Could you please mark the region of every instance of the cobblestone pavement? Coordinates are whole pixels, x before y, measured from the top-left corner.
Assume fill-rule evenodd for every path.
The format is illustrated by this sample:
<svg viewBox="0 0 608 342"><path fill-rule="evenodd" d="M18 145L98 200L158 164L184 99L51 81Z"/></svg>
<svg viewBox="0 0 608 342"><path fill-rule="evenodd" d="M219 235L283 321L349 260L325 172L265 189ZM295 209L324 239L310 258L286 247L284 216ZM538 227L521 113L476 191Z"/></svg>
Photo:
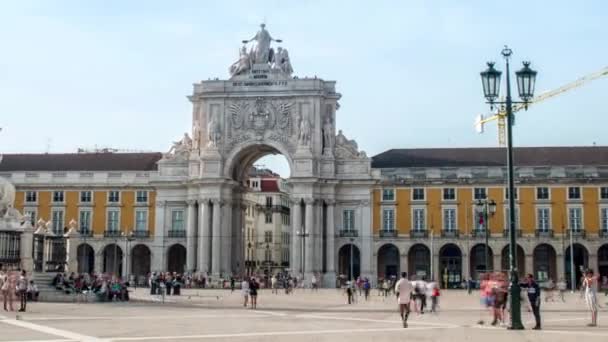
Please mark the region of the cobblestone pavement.
<svg viewBox="0 0 608 342"><path fill-rule="evenodd" d="M489 314L480 309L478 297L462 291L444 291L441 297L439 314L411 315L409 329L401 328L394 297L384 298L374 292L367 302L358 296L359 302L353 305L347 305L345 295L337 290L322 290L315 292L300 290L293 295L273 294L266 290L260 291L258 310L242 308L240 292L225 290L185 290L181 297L166 297L165 302L146 293L144 288L133 292L134 301L129 303L71 304L31 303L28 313L0 312L0 341L44 341L48 342L71 341L266 341L392 341L408 339L419 341L512 341L516 339L524 341L570 341L580 336L586 341L608 341L608 312L604 307L599 316L600 327L586 328L589 319L583 301L575 294L567 294L566 303L552 302L542 304L543 331L510 331L502 328L476 324L481 318L488 322ZM527 328L533 327L533 316L524 309L523 319ZM608 297L600 296L600 303L608 302Z"/></svg>

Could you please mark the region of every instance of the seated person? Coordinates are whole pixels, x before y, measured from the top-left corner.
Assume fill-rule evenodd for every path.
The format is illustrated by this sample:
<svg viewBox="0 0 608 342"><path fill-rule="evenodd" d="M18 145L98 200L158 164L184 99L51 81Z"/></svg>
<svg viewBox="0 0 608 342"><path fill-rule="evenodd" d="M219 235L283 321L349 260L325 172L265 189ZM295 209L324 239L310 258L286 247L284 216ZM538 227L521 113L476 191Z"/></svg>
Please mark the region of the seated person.
<svg viewBox="0 0 608 342"><path fill-rule="evenodd" d="M38 301L38 297L39 293L38 289L33 280L31 280L27 288L27 299L33 301Z"/></svg>

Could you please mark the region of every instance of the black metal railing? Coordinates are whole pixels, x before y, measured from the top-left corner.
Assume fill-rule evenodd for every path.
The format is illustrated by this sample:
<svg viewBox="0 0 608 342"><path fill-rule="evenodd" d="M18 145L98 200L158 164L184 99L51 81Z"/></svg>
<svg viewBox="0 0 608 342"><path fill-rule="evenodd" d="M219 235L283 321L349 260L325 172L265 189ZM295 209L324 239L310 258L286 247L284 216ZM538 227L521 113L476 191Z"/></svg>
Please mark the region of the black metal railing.
<svg viewBox="0 0 608 342"><path fill-rule="evenodd" d="M16 231L0 231L0 263L7 269L13 268L16 269L20 268L21 238L21 233Z"/></svg>
<svg viewBox="0 0 608 342"><path fill-rule="evenodd" d="M523 229L516 229L516 235L517 237L521 237L523 233L522 230ZM503 232L503 236L505 237L509 237L509 231L508 229L504 229Z"/></svg>
<svg viewBox="0 0 608 342"><path fill-rule="evenodd" d="M445 238L458 238L459 236L459 231L457 230L442 230L441 232L441 236Z"/></svg>
<svg viewBox="0 0 608 342"><path fill-rule="evenodd" d="M339 236L342 237L358 237L358 232L357 230L349 229L343 229L339 230Z"/></svg>
<svg viewBox="0 0 608 342"><path fill-rule="evenodd" d="M33 240L33 247L32 254L34 266L34 272L43 272L43 263L44 247L45 239L44 235L40 234L35 234Z"/></svg>
<svg viewBox="0 0 608 342"><path fill-rule="evenodd" d="M599 236L604 238L608 237L608 230L600 230L599 232Z"/></svg>
<svg viewBox="0 0 608 342"><path fill-rule="evenodd" d="M49 258L45 264L45 272L65 272L66 259L67 255L66 246L66 239L62 236L56 236L54 237L46 237L47 243L47 248L49 248L48 254Z"/></svg>
<svg viewBox="0 0 608 342"><path fill-rule="evenodd" d="M150 231L146 230L136 230L132 231L132 237L137 238L148 238L150 235Z"/></svg>
<svg viewBox="0 0 608 342"><path fill-rule="evenodd" d="M79 232L79 234L83 237L92 237L93 235L93 231L90 229L81 229Z"/></svg>
<svg viewBox="0 0 608 342"><path fill-rule="evenodd" d="M103 236L105 237L114 238L120 237L122 236L122 232L119 230L107 230L103 232Z"/></svg>
<svg viewBox="0 0 608 342"><path fill-rule="evenodd" d="M570 228L569 233L571 233L573 237L585 238L586 236L586 231L584 230L571 230Z"/></svg>
<svg viewBox="0 0 608 342"><path fill-rule="evenodd" d="M428 236L428 231L426 230L414 230L410 231L410 237L413 238L427 238Z"/></svg>
<svg viewBox="0 0 608 342"><path fill-rule="evenodd" d="M382 238L394 238L398 236L398 232L395 230L380 230L379 232L379 236Z"/></svg>
<svg viewBox="0 0 608 342"><path fill-rule="evenodd" d="M536 230L535 232L535 236L537 237L541 237L550 238L554 237L554 231L552 230Z"/></svg>
<svg viewBox="0 0 608 342"><path fill-rule="evenodd" d="M484 229L473 229L471 232L471 236L477 238L485 238L486 234L486 230Z"/></svg>
<svg viewBox="0 0 608 342"><path fill-rule="evenodd" d="M186 231L184 230L169 230L168 233L168 237L173 238L185 238L186 236Z"/></svg>

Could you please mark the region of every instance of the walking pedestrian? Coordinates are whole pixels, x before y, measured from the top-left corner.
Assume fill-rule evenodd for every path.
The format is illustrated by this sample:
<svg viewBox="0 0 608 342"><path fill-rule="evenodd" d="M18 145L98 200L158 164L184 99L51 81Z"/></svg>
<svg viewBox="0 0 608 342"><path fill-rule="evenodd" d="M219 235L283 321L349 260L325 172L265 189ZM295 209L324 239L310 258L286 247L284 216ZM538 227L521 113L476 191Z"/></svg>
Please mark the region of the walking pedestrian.
<svg viewBox="0 0 608 342"><path fill-rule="evenodd" d="M526 282L521 284L520 283L520 287L527 289L527 295L533 314L535 318L536 325L531 329L537 330L541 330L540 303L541 305L540 297L541 293L539 285L536 282L532 274L528 274L526 278Z"/></svg>
<svg viewBox="0 0 608 342"><path fill-rule="evenodd" d="M7 302L10 299L10 311L13 311L12 300L12 299L13 298L9 298L9 284L8 273L3 270L0 270L0 289L3 299L4 310L8 312L7 306Z"/></svg>
<svg viewBox="0 0 608 342"><path fill-rule="evenodd" d="M408 325L407 322L410 311L410 304L412 293L414 289L411 283L407 278L407 272L402 272L400 280L396 283L395 287L396 295L399 307L400 316L402 320L403 327L407 328Z"/></svg>
<svg viewBox="0 0 608 342"><path fill-rule="evenodd" d="M352 287L350 280L348 283L347 281L346 292L347 297L348 301L348 304L352 304L354 303L353 286Z"/></svg>
<svg viewBox="0 0 608 342"><path fill-rule="evenodd" d="M252 277L249 283L249 295L251 299L251 309L256 309L257 307L257 298L258 294L259 284L254 277Z"/></svg>
<svg viewBox="0 0 608 342"><path fill-rule="evenodd" d="M438 302L440 294L439 285L435 282L430 282L428 285L429 294L431 298L431 308L430 312L432 313L436 313L437 312Z"/></svg>
<svg viewBox="0 0 608 342"><path fill-rule="evenodd" d="M16 287L16 291L20 299L20 307L19 312L25 312L26 310L27 298L27 289L28 281L26 275L26 271L22 270L20 275L17 281Z"/></svg>
<svg viewBox="0 0 608 342"><path fill-rule="evenodd" d="M363 281L363 285L365 300L367 301L369 298L370 290L371 286L370 282L368 278L365 278L364 283Z"/></svg>
<svg viewBox="0 0 608 342"><path fill-rule="evenodd" d="M565 303L565 299L564 295L566 291L567 287L567 285L566 281L562 278L556 284L559 296L563 303L564 301Z"/></svg>
<svg viewBox="0 0 608 342"><path fill-rule="evenodd" d="M598 309L597 294L598 276L594 274L593 270L589 269L586 272L582 285L584 289L585 296L585 300L588 308L591 313L591 322L587 326L593 327L597 326L597 319Z"/></svg>
<svg viewBox="0 0 608 342"><path fill-rule="evenodd" d="M235 279L232 275L230 278L230 283L231 293L234 292L235 288Z"/></svg>
<svg viewBox="0 0 608 342"><path fill-rule="evenodd" d="M249 283L247 279L243 279L242 283L241 284L241 293L243 297L244 301L243 306L247 308L249 296Z"/></svg>

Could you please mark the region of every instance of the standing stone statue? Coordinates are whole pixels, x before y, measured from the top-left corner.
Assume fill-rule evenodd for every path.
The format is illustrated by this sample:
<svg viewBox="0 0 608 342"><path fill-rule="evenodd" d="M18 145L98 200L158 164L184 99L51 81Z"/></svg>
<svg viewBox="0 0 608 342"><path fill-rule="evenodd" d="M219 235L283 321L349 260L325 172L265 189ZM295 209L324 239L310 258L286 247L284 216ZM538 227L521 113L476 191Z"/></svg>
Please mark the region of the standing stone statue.
<svg viewBox="0 0 608 342"><path fill-rule="evenodd" d="M193 126L193 149L199 149L200 147L200 125L198 120L195 120Z"/></svg>
<svg viewBox="0 0 608 342"><path fill-rule="evenodd" d="M323 126L323 147L326 148L331 148L333 145L333 125L329 116L327 116L325 122Z"/></svg>
<svg viewBox="0 0 608 342"><path fill-rule="evenodd" d="M276 52L273 57L272 65L271 67L276 70L279 70L289 75L293 73L293 69L290 62L289 57L288 50L281 47L278 47Z"/></svg>
<svg viewBox="0 0 608 342"><path fill-rule="evenodd" d="M298 140L301 146L302 145L308 145L310 139L311 127L310 123L307 117L300 115L299 131Z"/></svg>
<svg viewBox="0 0 608 342"><path fill-rule="evenodd" d="M215 115L211 115L211 117L207 126L208 147L217 147L219 143L219 141L221 137L221 132L220 128L219 121L217 120Z"/></svg>
<svg viewBox="0 0 608 342"><path fill-rule="evenodd" d="M271 41L282 42L280 39L275 39L271 37L269 33L265 28L265 24L262 23L259 30L254 37L248 40L244 40L243 43L247 43L255 40L256 42L255 46L253 46L250 52L250 56L253 64L262 64L270 62L270 45Z"/></svg>

